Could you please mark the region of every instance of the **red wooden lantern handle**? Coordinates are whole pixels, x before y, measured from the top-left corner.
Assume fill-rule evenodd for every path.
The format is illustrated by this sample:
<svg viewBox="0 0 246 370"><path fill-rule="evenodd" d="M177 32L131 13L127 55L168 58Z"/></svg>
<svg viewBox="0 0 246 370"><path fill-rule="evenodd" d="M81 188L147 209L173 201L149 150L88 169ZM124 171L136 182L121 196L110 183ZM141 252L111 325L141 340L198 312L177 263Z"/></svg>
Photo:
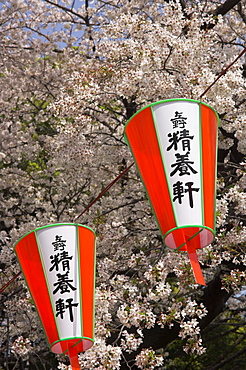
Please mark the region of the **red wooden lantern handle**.
<svg viewBox="0 0 246 370"><path fill-rule="evenodd" d="M72 367L72 370L80 370L80 367L78 359L78 353L75 347L71 347L68 351L69 359L70 359L70 363Z"/></svg>
<svg viewBox="0 0 246 370"><path fill-rule="evenodd" d="M206 285L198 259L196 251L196 243L193 237L189 239L187 237L186 242L187 250L190 261L193 271L194 276L197 284L203 285L207 286Z"/></svg>

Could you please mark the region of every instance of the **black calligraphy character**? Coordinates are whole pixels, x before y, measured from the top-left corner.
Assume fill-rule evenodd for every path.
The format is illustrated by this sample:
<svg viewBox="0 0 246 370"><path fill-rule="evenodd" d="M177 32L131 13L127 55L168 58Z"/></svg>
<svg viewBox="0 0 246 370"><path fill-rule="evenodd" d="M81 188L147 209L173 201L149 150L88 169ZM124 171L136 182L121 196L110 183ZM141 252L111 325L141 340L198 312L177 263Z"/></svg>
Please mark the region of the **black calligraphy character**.
<svg viewBox="0 0 246 370"><path fill-rule="evenodd" d="M65 308L64 299L59 298L55 303L56 312L56 316L57 318L60 314L61 318L62 320L64 316L63 316L65 312Z"/></svg>
<svg viewBox="0 0 246 370"><path fill-rule="evenodd" d="M70 261L73 257L74 256L69 256L67 251L61 251L63 252L53 255L55 256L50 256L52 267L48 270L51 271L55 268L56 271L60 270L59 269L59 265L61 262L63 271L66 269L69 271L70 271L69 259Z"/></svg>
<svg viewBox="0 0 246 370"><path fill-rule="evenodd" d="M59 262L60 264L59 254L55 254L54 256L51 255L50 257L52 265L50 269L48 270L51 271L55 268L57 272L59 269Z"/></svg>
<svg viewBox="0 0 246 370"><path fill-rule="evenodd" d="M65 259L61 261L62 263L62 269L63 271L67 270L69 273L70 269L69 259L72 259L72 256L67 259Z"/></svg>
<svg viewBox="0 0 246 370"><path fill-rule="evenodd" d="M186 194L188 191L189 197L189 204L192 209L194 205L193 200L193 196L192 192L194 191L197 192L201 189L197 188L192 188L192 185L195 183L191 182L187 182L185 185L187 186L187 189L185 189Z"/></svg>
<svg viewBox="0 0 246 370"><path fill-rule="evenodd" d="M77 307L78 305L78 303L72 303L73 299L71 298L70 298L66 300L67 304L66 307L69 311L70 321L73 322L74 320L72 307Z"/></svg>
<svg viewBox="0 0 246 370"><path fill-rule="evenodd" d="M182 140L182 148L184 152L187 148L187 150L190 151L190 140L193 140L194 136L190 136L189 134L189 130L183 129L184 130L180 131L180 136L179 140Z"/></svg>
<svg viewBox="0 0 246 370"><path fill-rule="evenodd" d="M175 154L176 158L176 163L172 164L171 163L171 167L174 167L174 169L170 174L170 176L172 176L177 172L179 171L179 175L181 176L186 175L190 175L190 171L194 174L198 172L194 169L193 169L191 165L195 163L194 162L189 160L188 155L189 157L190 152L189 151L185 154L178 154L180 153Z"/></svg>
<svg viewBox="0 0 246 370"><path fill-rule="evenodd" d="M171 144L167 149L168 152L173 146L174 150L177 150L178 148L178 143L179 139L178 135L179 133L178 131L171 134L171 132L170 134L169 132L168 137L170 137L169 141Z"/></svg>
<svg viewBox="0 0 246 370"><path fill-rule="evenodd" d="M174 197L173 198L173 202L177 200L178 200L179 204L183 203L182 202L182 197L184 197L184 192L183 183L179 181L178 181L174 184L173 185L173 193Z"/></svg>
<svg viewBox="0 0 246 370"><path fill-rule="evenodd" d="M181 111L180 113L176 111L175 114L175 118L170 119L173 124L173 129L176 128L184 128L186 123L187 118L183 117L182 116L183 113Z"/></svg>
<svg viewBox="0 0 246 370"><path fill-rule="evenodd" d="M189 134L189 130L185 129L183 129L183 130L171 133L168 134L169 139L170 137L169 142L171 143L167 149L167 151L171 150L172 148L175 150L179 149L178 148L178 142L181 141L182 141L182 149L184 152L187 148L188 151L190 151L190 140L193 140L194 136L195 135L191 136Z"/></svg>
<svg viewBox="0 0 246 370"><path fill-rule="evenodd" d="M75 290L77 289L70 283L74 281L73 280L69 280L68 274L68 270L65 274L61 274L59 273L57 274L58 280L52 285L56 286L55 291L54 289L53 294L56 294L59 289L61 294L68 292L70 292L70 289L74 291Z"/></svg>
<svg viewBox="0 0 246 370"><path fill-rule="evenodd" d="M68 309L70 320L72 323L74 320L73 309L71 308L79 306L78 305L78 303L72 303L73 299L74 298L70 298L66 299L67 306L66 304L65 306L64 299L59 298L55 303L56 315L56 317L60 316L62 320L64 318L64 314L66 309Z"/></svg>
<svg viewBox="0 0 246 370"><path fill-rule="evenodd" d="M55 238L55 242L52 242L52 244L54 247L54 251L59 250L64 250L64 249L66 245L66 240L61 240L62 236L60 236L56 235Z"/></svg>

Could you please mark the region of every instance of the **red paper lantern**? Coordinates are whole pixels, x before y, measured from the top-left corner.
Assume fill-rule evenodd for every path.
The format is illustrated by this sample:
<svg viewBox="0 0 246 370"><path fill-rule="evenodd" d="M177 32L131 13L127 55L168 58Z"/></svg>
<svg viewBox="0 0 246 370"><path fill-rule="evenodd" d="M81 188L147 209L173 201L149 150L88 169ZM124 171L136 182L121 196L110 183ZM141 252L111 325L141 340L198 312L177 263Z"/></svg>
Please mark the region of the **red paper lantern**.
<svg viewBox="0 0 246 370"><path fill-rule="evenodd" d="M94 344L94 306L95 284L95 235L92 229L82 225L70 224L55 224L35 229L20 239L15 246L15 250L28 286L40 318L51 351L57 354L66 354L70 357L70 361L73 369L80 369L78 358L78 353L87 350Z"/></svg>
<svg viewBox="0 0 246 370"><path fill-rule="evenodd" d="M125 138L132 152L154 213L165 244L170 248L188 252L195 278L198 283L206 286L197 257L196 250L210 244L213 240L215 233L216 170L217 166L217 129L219 121L217 113L209 106L196 100L181 99L166 100L151 104L138 112L129 120L125 128Z"/></svg>

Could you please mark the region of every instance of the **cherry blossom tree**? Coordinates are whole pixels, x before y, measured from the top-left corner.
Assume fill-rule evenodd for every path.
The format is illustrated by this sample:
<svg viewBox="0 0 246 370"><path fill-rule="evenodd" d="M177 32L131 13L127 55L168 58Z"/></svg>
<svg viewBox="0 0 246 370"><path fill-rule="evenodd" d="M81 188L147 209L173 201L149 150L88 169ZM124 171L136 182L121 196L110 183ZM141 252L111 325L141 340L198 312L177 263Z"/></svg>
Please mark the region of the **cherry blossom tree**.
<svg viewBox="0 0 246 370"><path fill-rule="evenodd" d="M245 47L246 23L246 1L162 1L132 0L92 1L8 0L1 4L1 68L0 73L1 95L1 139L0 160L1 182L1 218L0 287L13 280L1 293L1 321L0 364L3 369L69 369L66 357L50 354L36 313L22 276L13 279L20 270L14 252L14 243L25 233L37 227L56 222L78 222L93 228L97 236L96 331L94 347L79 356L81 369L133 369L175 369L175 355L191 363L206 354L205 332L222 323L242 329L240 336L233 332L237 343L234 353L214 360L213 368L218 368L245 353L245 332L243 328L245 313L244 295L242 288L245 283L245 248L246 236L245 213L246 94L245 83L246 70L244 57L239 58L211 88L207 89L225 67L231 64ZM79 218L81 213L104 188L132 163L132 157L123 135L126 122L138 110L150 103L168 98L189 98L201 100L215 108L220 116L217 193L217 236L212 244L198 252L207 287L195 285L187 254L170 251L163 243L135 165Z"/></svg>

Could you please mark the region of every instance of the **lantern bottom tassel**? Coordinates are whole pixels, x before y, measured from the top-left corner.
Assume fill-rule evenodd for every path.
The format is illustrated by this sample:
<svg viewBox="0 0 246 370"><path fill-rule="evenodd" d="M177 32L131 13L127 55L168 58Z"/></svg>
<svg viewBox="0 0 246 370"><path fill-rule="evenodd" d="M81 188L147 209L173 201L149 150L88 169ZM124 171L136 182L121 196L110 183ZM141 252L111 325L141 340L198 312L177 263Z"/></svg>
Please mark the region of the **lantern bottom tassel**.
<svg viewBox="0 0 246 370"><path fill-rule="evenodd" d="M195 242L193 238L191 238L186 240L187 252L189 257L196 283L202 285L206 286L206 285L202 272L198 259L196 251Z"/></svg>
<svg viewBox="0 0 246 370"><path fill-rule="evenodd" d="M78 359L78 353L75 347L70 347L68 351L68 355L70 360L70 365L71 363L72 370L80 370L80 367Z"/></svg>

